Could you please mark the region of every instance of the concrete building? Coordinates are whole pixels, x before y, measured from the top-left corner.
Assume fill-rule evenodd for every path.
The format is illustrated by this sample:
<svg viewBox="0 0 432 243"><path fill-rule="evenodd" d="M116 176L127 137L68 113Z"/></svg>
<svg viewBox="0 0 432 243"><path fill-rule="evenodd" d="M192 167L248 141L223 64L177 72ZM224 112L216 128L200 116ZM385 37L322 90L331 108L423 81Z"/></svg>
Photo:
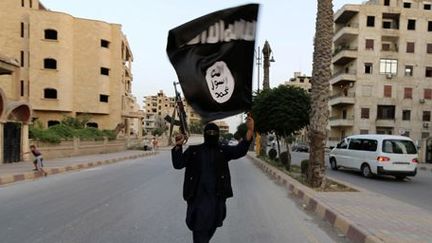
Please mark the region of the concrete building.
<svg viewBox="0 0 432 243"><path fill-rule="evenodd" d="M90 115L91 119L88 125L104 129L115 129L122 130L123 134L130 134L133 120L140 126L143 113L136 109L135 104L136 100L131 93L132 73L131 65L133 58L126 36L122 33L121 25L108 23L95 20L76 18L68 14L49 10L38 0L1 0L0 5L0 50L1 54L18 60L20 71L17 80L12 81L7 77L0 77L0 87L8 97L16 96L20 100L30 103L33 111L33 120L38 120L46 127L59 123L65 115L74 117L84 114ZM143 130L137 127L137 131Z"/></svg>
<svg viewBox="0 0 432 243"><path fill-rule="evenodd" d="M309 94L311 91L311 85L310 80L311 82L311 77L301 73L302 72L294 72L294 77L290 79L291 80L285 82L285 85L297 87L307 91ZM305 128L298 132L298 135L296 135L296 143L309 143L308 130L309 129Z"/></svg>
<svg viewBox="0 0 432 243"><path fill-rule="evenodd" d="M156 128L158 122L164 122L164 118L168 115L172 117L175 106L175 97L168 97L161 89L156 95L144 97L144 113L143 126L146 132L150 132ZM183 102L187 116L187 121L189 125L193 122L200 122L201 120L200 116L196 113L193 110L187 103L187 102L183 97Z"/></svg>
<svg viewBox="0 0 432 243"><path fill-rule="evenodd" d="M331 112L329 123L330 131L328 135L330 145L334 145L340 139L352 134L393 134L409 136L420 144L426 144L426 140L431 137L432 81L432 1L418 0L371 0L359 5L346 5L336 12L334 18L335 23L333 67L333 76L330 82L332 89L332 94L329 101ZM432 160L430 155L428 161Z"/></svg>

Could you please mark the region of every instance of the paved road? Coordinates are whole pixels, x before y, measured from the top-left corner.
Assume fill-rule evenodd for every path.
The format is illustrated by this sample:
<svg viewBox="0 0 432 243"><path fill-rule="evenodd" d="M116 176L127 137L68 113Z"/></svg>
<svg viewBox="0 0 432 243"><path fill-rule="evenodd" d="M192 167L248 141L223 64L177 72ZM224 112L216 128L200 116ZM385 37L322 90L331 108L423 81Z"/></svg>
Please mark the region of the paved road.
<svg viewBox="0 0 432 243"><path fill-rule="evenodd" d="M432 212L432 173L429 171L425 171L419 170L417 176L409 178L404 181L396 181L392 176L378 177L370 179L362 177L359 172L343 170L334 171L328 168L327 174L337 179L343 180L353 184L367 189L393 198L423 208ZM309 157L309 153L292 152L292 160L294 164L299 164L300 161ZM329 168L328 158L326 158L327 164Z"/></svg>
<svg viewBox="0 0 432 243"><path fill-rule="evenodd" d="M0 188L0 241L9 243L38 242L48 243L53 242L123 242L191 242L191 234L187 229L184 222L185 206L181 196L181 187L183 172L172 170L169 153L161 150L161 154L155 157L128 161L78 172L52 176L32 182L24 182ZM228 216L224 226L216 232L214 242L246 242L251 243L274 242L345 242L326 224L303 211L294 200L290 198L285 190L272 182L246 158L231 163L235 197L228 202Z"/></svg>

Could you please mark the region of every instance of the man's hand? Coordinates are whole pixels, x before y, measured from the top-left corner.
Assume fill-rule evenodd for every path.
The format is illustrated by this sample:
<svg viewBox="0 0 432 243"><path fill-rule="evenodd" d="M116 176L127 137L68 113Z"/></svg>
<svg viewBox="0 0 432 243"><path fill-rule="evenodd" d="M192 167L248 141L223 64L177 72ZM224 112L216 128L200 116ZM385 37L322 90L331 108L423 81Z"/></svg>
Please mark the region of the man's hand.
<svg viewBox="0 0 432 243"><path fill-rule="evenodd" d="M182 146L185 142L187 138L185 135L181 134L177 134L175 138L175 142L176 146Z"/></svg>
<svg viewBox="0 0 432 243"><path fill-rule="evenodd" d="M253 119L251 114L250 111L247 115L246 121L246 125L248 130L246 134L246 139L249 141L251 141L253 137L254 129L254 119Z"/></svg>

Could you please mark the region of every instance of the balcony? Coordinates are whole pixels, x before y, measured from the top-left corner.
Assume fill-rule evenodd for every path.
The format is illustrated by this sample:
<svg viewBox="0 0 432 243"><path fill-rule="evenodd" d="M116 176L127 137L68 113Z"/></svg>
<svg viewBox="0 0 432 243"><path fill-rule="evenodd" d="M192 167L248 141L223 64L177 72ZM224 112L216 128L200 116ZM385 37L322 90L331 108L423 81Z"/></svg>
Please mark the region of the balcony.
<svg viewBox="0 0 432 243"><path fill-rule="evenodd" d="M355 93L350 93L346 94L337 94L329 97L329 105L333 107L335 106L339 106L354 105L355 103Z"/></svg>
<svg viewBox="0 0 432 243"><path fill-rule="evenodd" d="M354 118L343 118L338 116L336 117L330 117L329 120L329 126L332 127L350 127L354 126Z"/></svg>
<svg viewBox="0 0 432 243"><path fill-rule="evenodd" d="M347 23L356 15L359 13L359 6L357 5L344 5L340 10L335 13L334 21L336 24L340 24Z"/></svg>
<svg viewBox="0 0 432 243"><path fill-rule="evenodd" d="M331 86L336 85L345 86L350 84L356 82L356 71L351 71L347 72L343 71L341 71L334 74L333 75L329 82Z"/></svg>
<svg viewBox="0 0 432 243"><path fill-rule="evenodd" d="M345 65L357 59L357 50L359 50L355 47L340 46L336 48L333 56L332 63L335 65Z"/></svg>
<svg viewBox="0 0 432 243"><path fill-rule="evenodd" d="M395 127L395 120L393 119L381 119L377 118L375 126L376 125L378 127L391 127L391 128Z"/></svg>
<svg viewBox="0 0 432 243"><path fill-rule="evenodd" d="M344 42L347 43L351 42L357 38L359 34L359 24L357 23L351 23L344 26L337 30L336 30L335 34L333 38L333 42L337 45Z"/></svg>

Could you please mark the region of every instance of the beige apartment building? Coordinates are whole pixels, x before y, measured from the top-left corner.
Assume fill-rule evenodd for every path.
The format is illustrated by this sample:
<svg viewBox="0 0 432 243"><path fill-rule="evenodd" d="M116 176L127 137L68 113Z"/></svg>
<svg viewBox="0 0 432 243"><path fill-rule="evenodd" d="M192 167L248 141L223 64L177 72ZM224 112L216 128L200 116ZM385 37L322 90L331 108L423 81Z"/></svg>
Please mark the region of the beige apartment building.
<svg viewBox="0 0 432 243"><path fill-rule="evenodd" d="M144 97L144 113L143 126L145 131L150 132L157 127L157 122L164 122L164 118L168 115L172 117L175 106L175 97L168 97L161 89L156 95ZM187 121L189 125L193 122L200 122L201 120L200 116L196 113L193 110L187 103L183 97L183 102L187 116ZM178 116L176 115L177 119L178 121Z"/></svg>
<svg viewBox="0 0 432 243"><path fill-rule="evenodd" d="M430 138L432 134L431 116L432 106L432 1L418 0L370 0L360 5L346 5L336 12L334 18L335 23L333 67L333 76L330 82L332 89L332 95L329 100L331 111L329 123L329 144L333 145L343 137L353 134L391 134L408 136L426 148L426 140ZM426 160L431 161L432 156L428 155Z"/></svg>
<svg viewBox="0 0 432 243"><path fill-rule="evenodd" d="M311 76L308 76L299 72L294 72L294 77L290 79L291 80L285 82L285 85L297 87L307 91L309 94L311 91ZM300 131L299 131L297 136L296 137L296 143L309 143L308 132L308 130L309 129L305 128Z"/></svg>
<svg viewBox="0 0 432 243"><path fill-rule="evenodd" d="M15 82L0 80L0 86L8 96L17 96L21 100L26 100L31 104L33 111L33 120L38 120L46 127L59 123L65 115L74 117L81 114L88 114L92 117L88 125L104 129L122 128L123 134L129 134L131 120L143 118L143 112L133 109L136 101L131 92L132 74L131 65L133 58L126 36L122 33L121 25L108 23L101 21L77 18L65 13L48 10L37 0L1 0L0 5L0 53L17 60L20 66L19 81Z"/></svg>

